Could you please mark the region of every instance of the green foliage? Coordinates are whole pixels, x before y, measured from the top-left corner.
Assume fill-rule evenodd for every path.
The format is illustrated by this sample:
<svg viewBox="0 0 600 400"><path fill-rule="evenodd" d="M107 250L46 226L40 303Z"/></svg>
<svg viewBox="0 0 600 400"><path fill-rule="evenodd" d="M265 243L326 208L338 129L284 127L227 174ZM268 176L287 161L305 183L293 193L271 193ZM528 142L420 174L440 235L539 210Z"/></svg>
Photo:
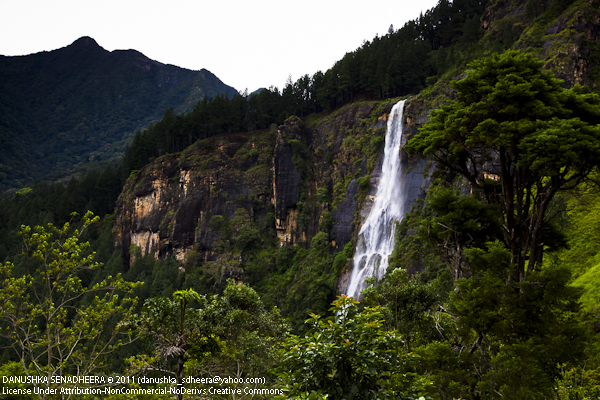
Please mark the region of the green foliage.
<svg viewBox="0 0 600 400"><path fill-rule="evenodd" d="M440 313L427 312L425 308L419 309L420 301L408 302L408 309L398 313L409 318L402 324L410 326L411 322L424 318L424 324L416 325L421 339L414 350L420 357L416 373L429 376L433 380L435 389L431 394L443 399L462 398L487 398L491 399L510 398L543 399L552 398L556 380L565 374L561 365L580 364L584 345L581 326L577 320L579 290L568 285L570 273L565 268L549 267L533 273L522 283L512 282L508 279L511 270L510 253L499 241L488 244L486 249L471 248L466 251L471 273L469 278L460 279L448 305L440 307ZM368 296L386 305L397 301L391 294L402 300L410 291L406 292L406 282L396 287L370 289ZM433 335L426 335L428 324ZM570 374L583 372L574 368ZM413 315L411 309L418 311Z"/></svg>
<svg viewBox="0 0 600 400"><path fill-rule="evenodd" d="M233 240L237 248L242 253L249 250L251 247L259 242L259 232L257 227L250 216L247 210L243 208L237 208L234 217L231 221L230 224L233 236Z"/></svg>
<svg viewBox="0 0 600 400"><path fill-rule="evenodd" d="M542 244L553 239L548 235L552 231L548 223L549 204L559 191L575 187L591 173L600 156L600 100L596 94L583 94L580 88L563 89L560 81L552 76L551 72L542 71L542 63L531 55L508 52L472 62L466 78L452 84L458 92L457 98L433 113L430 120L405 147L411 153L431 156L437 161L438 171L444 174L459 174L488 204L498 204L503 214L504 240L515 265L514 280L523 281L527 274L540 269L544 248Z"/></svg>
<svg viewBox="0 0 600 400"><path fill-rule="evenodd" d="M409 271L420 271L419 277L425 282L437 280L439 284L438 293L441 302L445 302L449 292L454 289L453 275L442 257L443 253L438 246L434 246L427 236L422 234L427 232L425 222L431 217L431 211L422 199L416 199L411 212L406 214L397 227L394 250L389 260L389 272L399 268Z"/></svg>
<svg viewBox="0 0 600 400"><path fill-rule="evenodd" d="M0 316L3 322L2 333L27 375L48 376L47 384L40 382L39 387L46 389L51 385L50 377L72 373L88 375L100 372L106 364L108 355L135 338L132 331L119 324L114 324L115 319L130 318L137 300L123 295L142 284L126 282L121 275L109 276L96 283L85 282L84 277L102 266L94 260L94 253L87 252L90 243L80 243L82 232L99 219L89 212L84 216L81 230L72 230L68 222L61 228L49 224L47 228L23 226L21 230L24 251L17 267L10 262L0 264L2 279L0 287Z"/></svg>
<svg viewBox="0 0 600 400"><path fill-rule="evenodd" d="M518 283L509 281L511 253L499 242L489 243L486 250L475 248L468 250L467 253L473 276L458 282L458 289L451 303L451 311L459 317L458 323L470 335L476 332L475 347L483 346L486 356L494 367L484 372L484 377L479 384L483 390L497 392L512 398L539 398L550 395L553 381L559 374L558 366L562 363L579 359L583 346L581 329L574 317L579 308L578 301L580 293L577 289L568 285L570 274L565 268L547 267L538 272L531 273L524 282ZM517 354L520 360L517 364L514 360Z"/></svg>
<svg viewBox="0 0 600 400"><path fill-rule="evenodd" d="M134 291L135 295L139 297L140 301L143 301L150 297L159 297L170 296L180 285L182 277L179 273L179 263L172 257L162 260L156 260L153 254L147 254L142 257L138 247L135 261L125 274L126 279L131 280L138 280L146 283L143 286L138 288Z"/></svg>
<svg viewBox="0 0 600 400"><path fill-rule="evenodd" d="M322 214L321 220L319 226L319 230L325 232L330 232L333 227L334 223L332 213L329 211L327 211Z"/></svg>
<svg viewBox="0 0 600 400"><path fill-rule="evenodd" d="M600 398L600 369L598 366L598 358L596 355L594 360L594 367L587 364L575 367L569 369L566 365L561 366L562 372L560 379L557 380L555 387L556 398L559 400L584 399L595 399Z"/></svg>
<svg viewBox="0 0 600 400"><path fill-rule="evenodd" d="M433 188L425 201L401 226L401 230L417 232L413 239L401 239L402 247L414 255L421 244L435 252L454 273L456 288L444 309L446 316L437 327L442 341L426 342L436 337L426 338L415 351L422 356L419 372L432 375L441 398L550 398L557 379L567 379L568 375L560 365L577 365L585 356L582 326L577 319L580 290L570 285L570 270L559 263L543 264L543 255L564 246L565 238L552 218L561 210L558 192L574 188L592 175L600 155L600 102L596 95L586 94L581 88L563 89L560 81L541 69L542 63L531 55L507 52L473 62L465 78L452 84L457 91L457 97L432 115L429 121L406 147L409 152L431 156L437 163L437 176L455 181L463 194L468 184L473 196L460 195L456 190ZM392 264L414 262L397 251ZM583 371L573 368L568 372L583 375ZM594 254L580 247L579 254Z"/></svg>
<svg viewBox="0 0 600 400"><path fill-rule="evenodd" d="M374 306L381 306L384 321L384 327L389 330L397 330L405 340L405 347L408 352L414 347L427 343L434 339L442 339L436 329L436 321L434 312L440 301L437 282L424 283L419 276L409 276L406 270L398 268L391 270L389 267L384 278L375 289L373 285L375 279L371 277L371 284L362 293L365 303Z"/></svg>
<svg viewBox="0 0 600 400"><path fill-rule="evenodd" d="M266 310L256 291L243 284L236 284L231 279L222 294L208 298L201 296L191 289L174 292L172 298L152 298L147 300L141 313L130 322L140 327L143 336L151 341L153 349L151 354L141 354L128 360L133 373L146 373L152 371L167 372L174 365L166 362L170 356L178 360L174 371L169 372L177 377L178 385L183 382L186 374L198 378L211 378L215 376L229 376L238 378L253 377L268 377L272 380L266 383L266 387L271 387L273 378L269 372L275 361L275 351L273 347L288 328L278 315L277 310ZM231 388L244 388L244 384L231 382L224 385ZM184 384L186 388L211 386L205 385Z"/></svg>
<svg viewBox="0 0 600 400"><path fill-rule="evenodd" d="M348 261L348 260L352 258L354 250L354 246L352 240L344 245L343 250L335 254L332 265L332 270L335 275L338 276Z"/></svg>
<svg viewBox="0 0 600 400"><path fill-rule="evenodd" d="M25 187L16 191L16 194L23 196L25 196L29 194L33 191L33 189L29 187Z"/></svg>
<svg viewBox="0 0 600 400"><path fill-rule="evenodd" d="M318 232L311 240L311 248L315 250L317 252L321 252L326 251L329 244L328 240L328 236L327 233L323 232Z"/></svg>
<svg viewBox="0 0 600 400"><path fill-rule="evenodd" d="M418 234L422 242L428 242L439 249L441 257L452 272L455 280L468 274L468 271L461 271L465 264L465 248L481 246L486 242L501 237L499 222L499 214L495 205L486 204L474 196L468 196L462 195L457 191L432 185L425 200L425 207L430 213L422 218L418 230Z"/></svg>
<svg viewBox="0 0 600 400"><path fill-rule="evenodd" d="M406 338L417 337L414 350L421 358L417 371L432 377L437 395L444 399L457 398L550 398L556 381L569 376L560 365L574 366L569 373L583 375L584 371L576 368L585 359L596 359L584 347L584 332L578 316L580 291L570 285L570 269L558 264L546 265L538 271L531 271L522 283L513 279L512 255L501 240L485 244L483 240L497 236L498 214L478 199L462 196L454 191L437 187L431 190L424 202L418 204L400 225L398 245L390 263L389 273L379 286L368 290L367 299L392 309L394 304L410 298L400 308L398 316L404 319L400 328ZM422 292L416 283L411 287L394 266L429 268L418 279L429 279L442 271L439 266L450 256L455 256L459 248L463 250L463 278L457 280L448 303L440 306L438 313L419 307L428 303L422 295L435 294L438 300L444 298L446 284L430 283L428 291ZM594 360L586 374L591 375L597 365ZM436 256L422 257L422 253L432 253ZM387 279L397 282L386 287ZM423 323L410 325L421 319ZM435 225L439 225L443 228L437 231ZM393 314L385 319L393 320Z"/></svg>
<svg viewBox="0 0 600 400"><path fill-rule="evenodd" d="M575 278L571 284L582 290L581 303L582 308L578 315L580 322L585 329L585 351L582 361L577 361L561 365L561 375L554 386L559 400L569 400L575 398L597 398L600 394L600 336L597 329L600 315L600 300L598 272L598 245L600 241L598 234L598 190L594 183L579 186L565 201L567 205L565 234L568 239L568 247L552 255L546 264L553 266L559 265L572 271Z"/></svg>
<svg viewBox="0 0 600 400"><path fill-rule="evenodd" d="M363 192L367 190L368 189L370 184L370 180L371 176L370 175L366 175L361 177L360 176L357 180L357 184L359 189L359 191Z"/></svg>
<svg viewBox="0 0 600 400"><path fill-rule="evenodd" d="M254 287L261 296L265 304L269 306L276 306L281 310L282 316L287 318L296 332L304 330L303 323L308 312L321 313L326 312L334 295L334 282L347 257L352 256L352 244L346 246L347 251L339 253L339 257L332 255L328 232L320 231L308 241L296 246L282 244L277 237L269 241L265 234L261 234L263 241L261 245L250 248L242 256L241 264L244 269L244 281ZM325 214L321 225L328 224Z"/></svg>
<svg viewBox="0 0 600 400"><path fill-rule="evenodd" d="M591 268L580 276L580 277L573 281L573 285L582 288L584 292L581 298L582 306L591 311L592 311L598 308L600 304L600 264L597 264Z"/></svg>
<svg viewBox="0 0 600 400"><path fill-rule="evenodd" d="M566 199L567 207L566 215L567 221L564 228L565 235L568 237L568 246L557 253L555 258L549 260L555 262L568 267L573 272L576 279L588 271L600 262L600 228L600 196L597 188L593 181L597 179L595 174L590 184L581 185L573 194Z"/></svg>
<svg viewBox="0 0 600 400"><path fill-rule="evenodd" d="M276 304L284 311L284 316L289 318L294 330L302 330L305 316L311 312L325 312L333 295L333 282L335 277L330 270L333 259L330 253L330 247L326 232L319 232L311 241L311 246L310 250L297 249L291 253L290 268L280 277L275 276L269 277L268 281L280 280L278 284L272 288L277 292L273 294L284 292L285 296L278 296L279 300Z"/></svg>
<svg viewBox="0 0 600 400"><path fill-rule="evenodd" d="M33 393L35 385L26 383L16 383L10 382L10 378L22 379L24 382L27 376L25 371L21 363L12 361L14 362L9 362L0 366L0 374L8 380L8 382L3 382L3 387L9 390L13 393L17 393L19 390L22 393L27 393L27 391ZM13 394L14 398L28 400L38 399L37 395L32 394L20 394L18 396ZM0 398L7 398L4 394Z"/></svg>
<svg viewBox="0 0 600 400"><path fill-rule="evenodd" d="M149 361L153 363L173 356L177 357L177 369L174 374L179 388L183 385L185 361L189 357L205 357L210 354L213 349L218 347L218 342L206 332L207 328L202 322L200 309L188 307L192 302L203 304L205 299L192 290L188 289L173 292L172 299L166 298L151 298L145 301L141 314L132 318L131 322L139 330L141 334L150 337L155 346L155 358L151 359L142 357L129 359L129 363L135 368L139 368L143 371L152 370L154 366ZM183 398L179 394L177 398Z"/></svg>
<svg viewBox="0 0 600 400"><path fill-rule="evenodd" d="M44 182L37 183L29 190L25 190L26 194L5 195L0 200L0 260L4 260L9 256L20 252L21 246L17 235L22 224L31 226L40 225L44 226L50 223L61 225L70 220L73 211L83 215L87 210L91 210L102 218L114 211L115 202L121 191L122 185L118 170L112 166L108 166L102 171L91 171L82 177L71 179L66 186L60 183L49 184ZM92 226L92 231L96 230Z"/></svg>
<svg viewBox="0 0 600 400"><path fill-rule="evenodd" d="M308 148L305 143L301 140L294 139L290 139L286 141L290 146L292 150L293 160L294 164L299 170L303 170L305 167L308 154Z"/></svg>
<svg viewBox="0 0 600 400"><path fill-rule="evenodd" d="M319 316L314 314L305 322L313 327L302 337L290 334L282 345L282 362L279 370L286 387L287 396L308 396L325 395L332 399L354 399L391 398L416 399L423 394L427 381L409 372L415 356L404 354L402 339L397 333L384 330L382 321L383 315L380 307L366 308L359 312L358 303L350 298L343 296L332 303L331 311L335 315L324 320Z"/></svg>
<svg viewBox="0 0 600 400"><path fill-rule="evenodd" d="M160 119L166 109L174 107L177 112L189 111L197 101L205 96L214 97L217 93L233 95L237 92L206 70L194 71L153 62L136 51L107 52L89 38L81 38L69 46L49 52L43 52L22 57L5 57L0 60L0 73L3 83L0 98L0 135L3 145L0 149L0 165L7 166L9 174L0 179L0 192L20 187L52 175L52 180L68 177L75 169L100 168L120 157L136 131L149 123ZM30 107L35 103L35 113Z"/></svg>
<svg viewBox="0 0 600 400"><path fill-rule="evenodd" d="M328 191L326 187L318 187L316 192L318 200L322 203L327 201L328 195Z"/></svg>
<svg viewBox="0 0 600 400"><path fill-rule="evenodd" d="M346 151L351 152L353 151L356 144L356 139L352 136L348 136L343 140L342 145L343 147Z"/></svg>
<svg viewBox="0 0 600 400"><path fill-rule="evenodd" d="M385 136L383 135L376 135L372 137L371 138L369 143L370 145L370 150L371 154L373 154L378 155L381 149L385 142Z"/></svg>
<svg viewBox="0 0 600 400"><path fill-rule="evenodd" d="M213 215L210 220L209 224L212 230L219 233L223 230L228 228L228 221L221 215Z"/></svg>

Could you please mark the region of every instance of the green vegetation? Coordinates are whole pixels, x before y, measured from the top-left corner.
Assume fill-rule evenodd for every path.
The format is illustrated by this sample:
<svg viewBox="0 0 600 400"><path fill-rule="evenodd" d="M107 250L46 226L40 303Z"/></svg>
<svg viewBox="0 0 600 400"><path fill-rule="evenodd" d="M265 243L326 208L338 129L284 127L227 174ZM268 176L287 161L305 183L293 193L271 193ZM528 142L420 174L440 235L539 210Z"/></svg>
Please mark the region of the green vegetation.
<svg viewBox="0 0 600 400"><path fill-rule="evenodd" d="M460 175L487 204L494 205L502 212L503 240L511 255L510 262L516 268L509 278L522 283L528 274L538 271L541 266L544 248L559 245L560 239L548 221L551 202L558 192L574 188L590 175L600 157L600 128L596 125L600 120L600 100L596 94L582 92L581 88L563 89L560 81L549 72L541 71L542 63L530 55L509 51L501 55L474 61L465 78L452 84L458 92L457 98L433 113L430 121L406 147L407 151L431 156L436 160L439 173Z"/></svg>
<svg viewBox="0 0 600 400"><path fill-rule="evenodd" d="M243 284L238 285L231 279L222 295L214 295L209 299L190 289L175 291L171 298L150 298L145 302L141 313L130 322L137 327L141 335L150 345L151 350L144 354L139 354L127 360L130 367L129 372L143 376L149 374L158 376L166 372L175 376L177 388L206 388L210 385L197 385L186 383L185 378L190 376L209 379L215 376L228 376L236 378L262 376L270 376L274 380L269 371L276 361L274 346L286 330L286 326L279 316L276 309L267 311L254 290ZM239 382L230 382L224 386L233 389L245 387ZM177 394L177 398L183 398L183 392ZM172 357L176 362L169 362Z"/></svg>
<svg viewBox="0 0 600 400"><path fill-rule="evenodd" d="M598 358L592 355L598 339L580 323L591 323L589 315L580 311L581 290L571 285L571 271L566 264L545 261L545 256L565 247L565 236L559 231L560 193L577 188L594 175L600 148L600 132L596 126L600 112L598 95L586 93L579 88L563 89L560 81L541 69L542 64L532 56L509 52L473 62L465 78L452 84L458 92L456 98L432 114L430 120L406 146L407 151L432 156L436 161L438 182L428 193L427 198L403 224L401 231L413 230L417 233L411 238L399 238L399 246L408 250L410 257L396 252L392 265L408 268L416 262L426 263L428 270L425 279L437 276L440 287L455 288L441 307L435 326L437 331L414 351L423 358L419 371L433 377L440 398L549 398L580 393L593 394L596 382L591 378L598 366ZM586 376L588 380L576 390L567 389L568 376ZM444 275L438 272L444 267L452 273L454 285L442 285ZM433 257L415 260L419 246L433 252ZM580 362L591 362L588 370L581 370ZM471 189L472 195L465 196L465 186ZM585 339L593 341L585 347ZM386 292L385 282L380 290Z"/></svg>
<svg viewBox="0 0 600 400"><path fill-rule="evenodd" d="M0 139L3 144L0 148L0 194L11 188L21 188L41 179L64 179L74 174L94 168L98 169L119 159L135 132L152 122L160 119L165 110L172 106L177 112L188 112L203 97L212 98L218 94L233 96L237 91L227 86L207 70L193 71L155 62L135 51L119 51L109 52L100 47L93 39L85 37L62 49L20 57L0 57Z"/></svg>
<svg viewBox="0 0 600 400"><path fill-rule="evenodd" d="M410 372L417 361L414 355L404 353L402 338L395 332L386 331L383 327L382 310L378 307L359 309L358 302L343 295L332 303L330 311L335 315L324 320L314 314L305 322L311 325L311 329L302 337L290 335L283 344L280 369L287 396L306 398L311 394L324 395L334 399L367 399L380 398L423 399L420 395L425 394L427 383L426 379Z"/></svg>
<svg viewBox="0 0 600 400"><path fill-rule="evenodd" d="M94 259L94 253L84 254L90 243L79 243L82 230L73 230L67 222L61 229L49 224L48 228L23 226L21 231L24 251L17 265L10 262L0 264L1 281L0 289L2 336L13 351L11 356L17 358L26 376L48 377L35 386L44 390L51 388L56 377L70 375L89 375L101 373L108 364L107 358L121 347L136 340L133 332L115 321L132 318L137 299L123 296L142 284L125 282L120 274L95 281L89 273L101 267ZM88 212L83 218L82 231L99 219Z"/></svg>
<svg viewBox="0 0 600 400"><path fill-rule="evenodd" d="M583 317L587 326L592 328L594 319L580 312L578 302L581 291L569 285L570 272L565 266L545 264L538 272L532 272L522 283L507 279L514 270L510 255L493 225L477 227L479 232L473 233L472 217L480 206L469 201L470 197L438 189L430 192L425 203L402 222L401 231L412 230L418 234L397 237L397 249L390 267L413 268L418 265L427 268L425 273L406 279L404 271L397 269L390 270L385 279L378 287L370 289L364 300L385 306L393 312L386 313L386 322L401 321L399 330L407 338L412 338L412 350L421 357L416 371L431 378L436 389L430 393L437 398L476 398L483 395L489 398L570 398L555 397L556 391L567 390L565 377L586 373L586 389L590 394L595 381L592 377L598 361L595 353L597 338L593 331L581 324ZM455 223L447 226L445 240L439 242L439 232L432 231L441 221L449 219ZM463 259L447 258L461 243L465 246ZM453 279L456 263L460 263L463 278ZM463 241L464 235L469 232L476 238L480 237L481 242ZM496 236L499 240L484 242ZM437 212L433 212L431 205L436 205ZM419 252L410 252L414 245ZM424 252L430 256L421 257Z"/></svg>
<svg viewBox="0 0 600 400"><path fill-rule="evenodd" d="M600 103L597 95L579 86L569 89L546 68L557 67L557 74L572 70L564 57L575 42L591 66L578 75L584 83L596 74L597 46L593 40L597 2L531 1L526 3L489 1L485 17L481 1L443 1L414 21L362 45L326 71L253 94L185 99L186 109L159 105L163 118L137 133L120 164L72 178L68 185L40 183L24 187L29 178L16 174L21 188L0 202L1 340L0 364L3 376L88 373L104 376L174 376L175 382L151 386L164 389L174 388L186 377L268 378L264 383L251 385L256 398L333 399L600 399L599 264L598 178ZM435 159L435 181L398 227L395 248L386 277L363 292L363 304L343 296L334 302L336 286L353 253L352 231L339 240L342 221L358 220L358 209L365 200L375 163L384 141L385 116L395 98L421 92L406 104L406 125L415 133L406 150ZM295 202L286 202L287 231L277 230L271 170L278 124L301 117L304 125L294 138L283 136L301 177ZM158 177L166 200L158 218L158 253L136 246L121 250L114 243L144 224L133 212L137 197L152 191ZM88 214L77 233L69 230L70 211L85 213L89 208L102 217L95 225ZM489 56L513 46L546 57L544 65L533 55L511 51ZM86 143L70 151L81 164ZM83 136L84 115L72 113ZM0 180L12 173L1 160ZM433 112L424 127L422 116L442 104L441 109ZM111 111L115 125L125 107ZM205 389L207 385L185 383L186 388ZM10 383L7 388L29 388L28 384ZM7 149L20 145L8 137ZM46 226L21 230L21 224ZM0 90L0 106L9 98ZM229 383L226 389L242 389L239 384ZM178 229L191 236L174 237ZM174 398L175 394L144 398ZM210 397L233 398L223 393ZM57 143L68 141L66 132Z"/></svg>

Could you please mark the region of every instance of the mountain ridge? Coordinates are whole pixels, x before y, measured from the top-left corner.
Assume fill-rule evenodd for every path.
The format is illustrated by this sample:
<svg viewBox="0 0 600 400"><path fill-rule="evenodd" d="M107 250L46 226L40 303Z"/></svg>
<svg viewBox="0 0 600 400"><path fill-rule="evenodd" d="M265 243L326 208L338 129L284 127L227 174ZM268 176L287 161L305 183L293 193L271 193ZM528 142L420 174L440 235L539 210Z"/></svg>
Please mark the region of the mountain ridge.
<svg viewBox="0 0 600 400"><path fill-rule="evenodd" d="M159 120L167 109L172 108L178 113L186 112L206 96L210 98L220 94L232 96L238 91L225 84L211 72L205 69L194 71L152 60L136 50L105 51L92 37L83 36L64 48L22 56L0 56L0 139L5 144L0 151L0 191L22 187L34 181L54 175L54 179L71 175L75 168L98 162L104 163L118 159L136 131L147 127L150 122Z"/></svg>

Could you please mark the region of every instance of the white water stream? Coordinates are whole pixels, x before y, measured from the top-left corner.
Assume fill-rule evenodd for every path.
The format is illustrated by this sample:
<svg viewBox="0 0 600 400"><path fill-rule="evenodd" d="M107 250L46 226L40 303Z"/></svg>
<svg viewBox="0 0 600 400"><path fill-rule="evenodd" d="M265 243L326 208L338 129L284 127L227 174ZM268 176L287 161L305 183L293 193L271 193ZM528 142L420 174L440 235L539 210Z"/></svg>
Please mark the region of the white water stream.
<svg viewBox="0 0 600 400"><path fill-rule="evenodd" d="M404 209L405 197L403 189L403 173L400 161L400 150L402 138L402 121L404 101L400 101L393 107L388 120L382 169L374 203L367 218L360 231L353 261L353 269L350 282L346 291L347 295L359 300L362 290L366 287L365 279L374 276L377 282L383 277L388 266L388 258L393 252L395 232L395 221L400 221L405 213Z"/></svg>

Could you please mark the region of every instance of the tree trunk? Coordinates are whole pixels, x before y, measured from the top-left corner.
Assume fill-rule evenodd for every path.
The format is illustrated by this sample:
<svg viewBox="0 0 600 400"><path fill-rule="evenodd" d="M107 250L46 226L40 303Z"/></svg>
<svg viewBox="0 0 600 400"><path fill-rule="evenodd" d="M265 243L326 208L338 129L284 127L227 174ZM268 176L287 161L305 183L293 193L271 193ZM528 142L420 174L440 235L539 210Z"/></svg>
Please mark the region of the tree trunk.
<svg viewBox="0 0 600 400"><path fill-rule="evenodd" d="M177 370L177 400L182 400L183 398L183 390L184 368L184 353L185 352L181 351L178 357Z"/></svg>

